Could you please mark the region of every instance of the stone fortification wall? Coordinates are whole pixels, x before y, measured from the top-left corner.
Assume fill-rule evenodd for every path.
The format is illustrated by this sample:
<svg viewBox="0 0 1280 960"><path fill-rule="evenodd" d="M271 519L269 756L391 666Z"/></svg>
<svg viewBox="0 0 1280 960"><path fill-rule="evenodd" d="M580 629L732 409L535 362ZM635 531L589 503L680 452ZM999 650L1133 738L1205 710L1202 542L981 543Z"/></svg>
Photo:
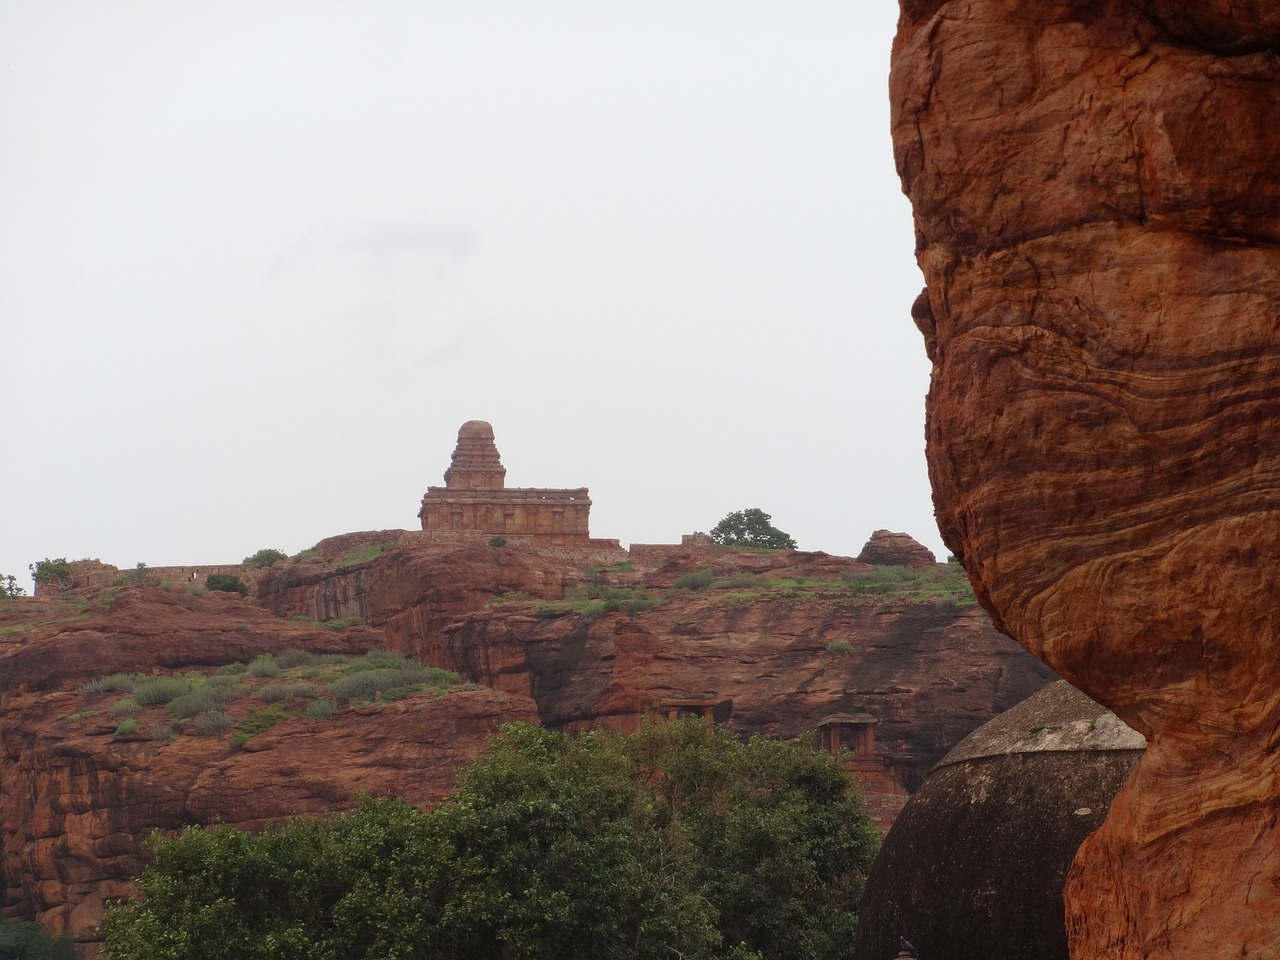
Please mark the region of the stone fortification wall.
<svg viewBox="0 0 1280 960"><path fill-rule="evenodd" d="M629 550L630 559L636 563L648 566L660 566L675 556L690 557L699 560L704 558L709 563L712 556L712 542L707 534L687 534L682 536L680 544L631 544Z"/></svg>
<svg viewBox="0 0 1280 960"><path fill-rule="evenodd" d="M550 542L548 537L516 534L503 534L495 535L473 530L427 530L419 532L408 532L408 543L415 539L421 542L477 546L486 545L493 536L502 536L506 546L526 549L548 559L585 566L606 565L625 562L631 559L630 553L622 547L619 540L591 538L581 542L571 537L571 542L562 545Z"/></svg>
<svg viewBox="0 0 1280 960"><path fill-rule="evenodd" d="M146 567L142 570L119 568L96 559L70 561L71 578L70 585L64 588L56 584L35 583L34 596L68 596L81 591L90 592L135 582L142 582L171 587L204 586L206 578L212 574L227 574L236 576L253 591L263 570L239 564L187 565L160 567Z"/></svg>

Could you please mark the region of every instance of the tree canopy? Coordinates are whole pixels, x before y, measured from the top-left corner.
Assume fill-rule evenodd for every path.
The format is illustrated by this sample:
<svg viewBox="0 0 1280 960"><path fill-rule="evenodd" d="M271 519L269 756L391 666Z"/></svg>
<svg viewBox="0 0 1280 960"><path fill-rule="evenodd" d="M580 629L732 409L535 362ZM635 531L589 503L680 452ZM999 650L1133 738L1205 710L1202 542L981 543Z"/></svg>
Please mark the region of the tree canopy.
<svg viewBox="0 0 1280 960"><path fill-rule="evenodd" d="M351 813L269 827L256 837L225 827L152 838L156 859L140 879L145 899L110 909L104 927L108 955L118 960L302 960L438 960L630 960L787 958L824 960L844 955L853 936L865 874L878 844L878 833L834 758L810 747L759 737L745 743L700 719L649 725L630 738L599 730L574 739L528 725L513 725L492 741L490 753L465 775L456 796L427 814L397 799L366 799Z"/></svg>
<svg viewBox="0 0 1280 960"><path fill-rule="evenodd" d="M77 960L77 955L73 942L69 936L55 937L37 923L30 921L6 921L0 918L0 960Z"/></svg>
<svg viewBox="0 0 1280 960"><path fill-rule="evenodd" d="M770 515L757 508L748 508L727 514L711 531L710 536L713 542L721 545L794 549L797 543L792 537L772 525Z"/></svg>
<svg viewBox="0 0 1280 960"><path fill-rule="evenodd" d="M252 555L244 558L243 565L257 568L265 568L287 559L289 555L282 551L271 548L265 548L259 550Z"/></svg>

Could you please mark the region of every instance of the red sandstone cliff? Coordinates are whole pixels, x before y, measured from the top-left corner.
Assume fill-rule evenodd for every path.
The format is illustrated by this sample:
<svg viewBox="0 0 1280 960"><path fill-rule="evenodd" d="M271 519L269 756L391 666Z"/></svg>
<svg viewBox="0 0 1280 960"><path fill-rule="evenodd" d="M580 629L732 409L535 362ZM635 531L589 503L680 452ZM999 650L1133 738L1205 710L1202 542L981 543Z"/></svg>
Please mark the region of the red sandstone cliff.
<svg viewBox="0 0 1280 960"><path fill-rule="evenodd" d="M718 551L713 558L705 545L663 552L660 564L583 564L594 554L443 544L409 538L399 547L272 568L260 581L258 600L273 612L235 596L138 587L59 600L31 599L0 606L0 860L6 913L35 913L54 926L90 938L104 899L125 894L144 861L142 841L152 829L221 821L250 827L294 812L315 813L347 806L359 790L397 793L427 803L450 791L458 769L482 750L485 735L505 721L522 719L570 729L602 722L628 728L669 700L733 701L732 727L792 736L809 732L832 713L871 713L890 777L912 786L936 759L977 725L1041 687L1050 675L957 594L954 573L925 572L916 597L875 591L914 590L858 561L802 552ZM290 650L352 654L387 646L462 673L483 686L340 711L328 720L307 720L293 701L289 719L235 748L225 736L158 738L147 731L164 717L163 707L142 712L137 735L118 737L111 696L79 692L82 681L118 672L208 674L221 665ZM718 586L676 587L712 562ZM331 630L311 617L363 618L368 622ZM237 702L227 709L239 721L262 705ZM248 679L252 691L269 681Z"/></svg>
<svg viewBox="0 0 1280 960"><path fill-rule="evenodd" d="M383 632L362 626L340 630L278 618L234 596L132 587L102 605L91 601L19 600L0 610L0 869L5 914L34 915L53 929L91 940L105 900L128 895L146 859L143 842L154 829L174 830L192 823L225 823L249 828L296 813L324 813L352 805L360 793L395 793L420 804L440 800L454 788L458 771L481 754L487 735L513 720L537 721L530 700L480 688L421 694L398 702L343 709L323 720L294 715L235 749L226 736L157 738L147 730L166 719L163 706L141 711L137 736L115 736L121 720L108 709L119 695L82 693L75 688L84 680L124 672L167 675L250 660L258 654L304 648L319 653L357 653L385 644ZM242 702L226 708L237 720L262 703ZM244 680L246 687L263 686L269 680Z"/></svg>
<svg viewBox="0 0 1280 960"><path fill-rule="evenodd" d="M913 310L934 365L928 404L928 457L941 529L1000 626L1147 737L1151 746L1100 830L1082 848L1068 884L1067 907L1073 957L1275 957L1280 939L1280 758L1280 667L1275 585L1280 578L1280 358L1280 182L1273 120L1280 98L1280 2L1203 3L1127 0L1051 4L1032 0L903 0L890 83L897 165L915 212L918 258L928 288Z"/></svg>

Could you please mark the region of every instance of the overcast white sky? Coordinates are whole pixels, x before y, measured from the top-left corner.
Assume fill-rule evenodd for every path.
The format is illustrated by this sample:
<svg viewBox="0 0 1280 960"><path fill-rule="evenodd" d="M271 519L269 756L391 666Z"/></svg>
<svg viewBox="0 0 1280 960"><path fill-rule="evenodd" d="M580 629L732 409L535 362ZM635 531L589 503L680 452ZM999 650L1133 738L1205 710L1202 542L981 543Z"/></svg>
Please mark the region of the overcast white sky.
<svg viewBox="0 0 1280 960"><path fill-rule="evenodd" d="M760 506L805 549L855 555L876 527L907 531L945 557L934 523L923 454L923 402L929 367L908 309L922 282L914 263L910 211L893 172L886 87L896 3L837 0L365 0L350 2L3 1L0 16L0 389L7 424L0 484L0 572L26 575L28 563L47 556L96 557L119 566L233 562L265 546L296 552L327 536L361 529L412 528L425 486L439 483L463 421L489 419L512 486L590 487L593 536L669 543L742 507Z"/></svg>

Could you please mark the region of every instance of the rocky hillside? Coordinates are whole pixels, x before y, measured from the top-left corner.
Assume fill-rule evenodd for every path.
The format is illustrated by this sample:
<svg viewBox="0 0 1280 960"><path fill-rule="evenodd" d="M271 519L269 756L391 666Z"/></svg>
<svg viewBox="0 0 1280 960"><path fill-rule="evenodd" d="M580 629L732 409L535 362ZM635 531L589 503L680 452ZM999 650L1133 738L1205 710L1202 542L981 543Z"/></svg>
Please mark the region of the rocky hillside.
<svg viewBox="0 0 1280 960"><path fill-rule="evenodd" d="M411 539L328 561L304 556L266 572L254 597L138 586L0 603L0 847L6 916L32 916L89 940L106 898L125 895L146 857L143 842L150 831L216 821L249 827L293 813L317 813L349 806L359 791L401 794L425 804L444 796L490 732L511 719L573 729L602 723L628 729L676 704L719 703L734 730L796 736L811 732L830 714L870 714L889 780L909 789L966 732L1043 686L1051 674L991 627L954 564L880 565L810 553L739 551L669 556L663 563L580 566L565 552L435 544Z"/></svg>

